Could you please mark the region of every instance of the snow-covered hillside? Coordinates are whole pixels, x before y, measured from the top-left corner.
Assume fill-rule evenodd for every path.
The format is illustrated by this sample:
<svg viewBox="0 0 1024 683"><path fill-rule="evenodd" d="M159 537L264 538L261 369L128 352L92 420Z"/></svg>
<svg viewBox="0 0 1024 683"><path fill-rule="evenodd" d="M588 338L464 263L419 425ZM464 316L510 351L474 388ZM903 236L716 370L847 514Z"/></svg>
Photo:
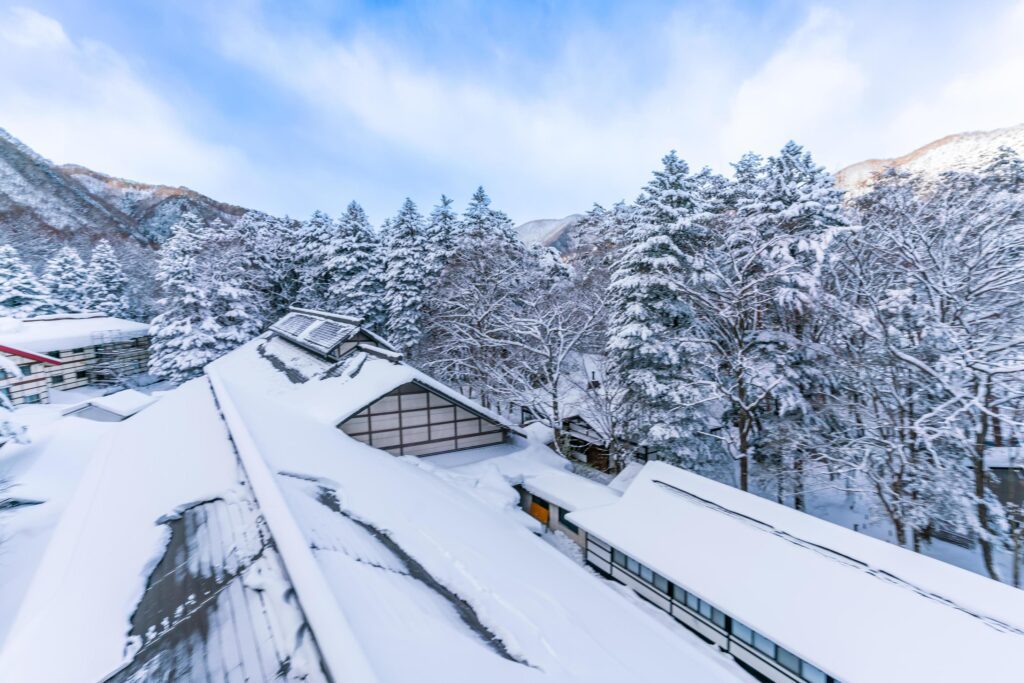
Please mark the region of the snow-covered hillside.
<svg viewBox="0 0 1024 683"><path fill-rule="evenodd" d="M572 214L562 219L540 219L527 222L516 227L516 231L521 240L527 244L540 244L554 247L562 252L568 246L567 241L570 230L584 217L579 214Z"/></svg>
<svg viewBox="0 0 1024 683"><path fill-rule="evenodd" d="M932 178L948 170L976 170L984 166L1002 145L1024 153L1024 124L1016 126L989 131L961 133L947 136L928 144L900 157L889 159L870 159L849 166L836 173L837 184L846 191L855 194L863 192L870 186L874 174L891 167Z"/></svg>

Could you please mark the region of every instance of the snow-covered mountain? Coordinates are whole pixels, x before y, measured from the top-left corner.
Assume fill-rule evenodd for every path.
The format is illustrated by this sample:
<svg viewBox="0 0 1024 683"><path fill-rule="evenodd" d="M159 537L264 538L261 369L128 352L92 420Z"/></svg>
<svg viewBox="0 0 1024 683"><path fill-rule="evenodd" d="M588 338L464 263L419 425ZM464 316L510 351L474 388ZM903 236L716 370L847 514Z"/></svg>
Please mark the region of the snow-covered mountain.
<svg viewBox="0 0 1024 683"><path fill-rule="evenodd" d="M516 227L517 234L521 240L527 244L540 244L553 247L563 252L569 247L568 240L571 229L584 217L580 214L573 214L561 219L542 219L526 222Z"/></svg>
<svg viewBox="0 0 1024 683"><path fill-rule="evenodd" d="M860 194L870 187L874 174L891 167L932 178L948 170L976 170L986 165L1001 146L1008 146L1024 154L1024 124L990 131L968 132L946 136L900 157L888 159L872 159L853 164L835 173L837 184L851 194Z"/></svg>
<svg viewBox="0 0 1024 683"><path fill-rule="evenodd" d="M195 211L207 219L218 217L231 221L245 213L245 209L221 203L188 189L149 185L115 178L78 166L57 166L0 128L0 243L11 243L29 263L36 265L66 241L87 253L92 244L103 237L111 240L119 250L139 254L144 262L152 259L152 249L167 237L171 225L187 210Z"/></svg>

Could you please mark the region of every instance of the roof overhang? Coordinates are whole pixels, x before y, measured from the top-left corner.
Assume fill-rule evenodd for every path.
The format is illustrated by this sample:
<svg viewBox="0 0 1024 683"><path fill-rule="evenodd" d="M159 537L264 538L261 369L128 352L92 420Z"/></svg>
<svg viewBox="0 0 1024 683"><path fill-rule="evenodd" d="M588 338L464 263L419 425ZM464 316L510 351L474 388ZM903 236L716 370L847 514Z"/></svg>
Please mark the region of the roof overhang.
<svg viewBox="0 0 1024 683"><path fill-rule="evenodd" d="M31 360L35 362L39 362L51 365L60 365L61 361L51 356L45 354L37 353L5 345L0 344L0 352L6 353Z"/></svg>

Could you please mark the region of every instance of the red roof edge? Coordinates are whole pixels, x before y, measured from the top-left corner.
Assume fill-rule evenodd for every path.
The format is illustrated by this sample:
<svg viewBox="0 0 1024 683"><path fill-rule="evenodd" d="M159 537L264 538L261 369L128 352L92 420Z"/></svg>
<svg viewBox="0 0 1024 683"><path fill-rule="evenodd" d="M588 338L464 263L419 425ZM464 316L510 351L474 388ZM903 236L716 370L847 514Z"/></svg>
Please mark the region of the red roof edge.
<svg viewBox="0 0 1024 683"><path fill-rule="evenodd" d="M32 360L38 362L54 365L60 365L61 361L48 355L36 353L4 345L0 345L0 352L2 352Z"/></svg>

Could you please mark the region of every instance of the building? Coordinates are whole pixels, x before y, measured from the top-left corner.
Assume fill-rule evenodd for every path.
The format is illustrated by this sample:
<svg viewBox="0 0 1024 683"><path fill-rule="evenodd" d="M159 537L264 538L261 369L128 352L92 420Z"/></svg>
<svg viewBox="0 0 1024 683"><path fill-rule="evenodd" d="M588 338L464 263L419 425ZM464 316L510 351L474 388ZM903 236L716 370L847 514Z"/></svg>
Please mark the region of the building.
<svg viewBox="0 0 1024 683"><path fill-rule="evenodd" d="M72 389L92 384L116 383L128 377L146 372L148 361L149 325L107 316L100 313L88 313L50 315L18 320L5 319L0 326L0 351L19 367L22 377L0 377L0 390L7 389L14 404L49 403L49 388Z"/></svg>
<svg viewBox="0 0 1024 683"><path fill-rule="evenodd" d="M522 483L515 487L520 494L520 507L551 531L560 531L585 549L585 537L581 530L567 518L569 514L576 511L610 504L618 500L620 494L609 487L563 470L548 468L541 472L524 477Z"/></svg>
<svg viewBox="0 0 1024 683"><path fill-rule="evenodd" d="M159 680L348 681L390 683L429 681L517 683L673 682L684 676L703 683L740 683L746 676L712 650L679 635L530 532L510 506L514 490L488 463L549 462L560 459L481 406L411 367L372 334L349 349L341 347L364 332L359 325L321 344L315 328L338 318L316 312L291 311L314 319L302 332L270 331L207 366L205 376L184 384L124 422L95 422L69 417L58 432L82 459L87 434L103 434L81 476L82 491L18 513L3 520L12 543L3 548L12 561L0 564L0 669L7 680L123 683ZM417 442L372 446L378 430L365 440L338 427L381 399L397 409L399 430L419 428L405 423L406 413L441 408L455 416L455 436L432 441L453 449L423 457L395 456ZM31 481L33 457L46 476L61 475L68 452L50 452L57 439L46 439L25 458L20 470ZM502 429L461 433L461 419L492 422ZM476 463L482 473L477 477L447 469L453 463ZM432 407L434 395L449 403Z"/></svg>
<svg viewBox="0 0 1024 683"><path fill-rule="evenodd" d="M634 589L641 596L766 679L786 683L876 683L888 681L1007 681L1020 679L1020 653L1024 651L1024 591L836 525L661 462L647 463L616 503L570 513L568 519L585 533L586 561L593 569Z"/></svg>

